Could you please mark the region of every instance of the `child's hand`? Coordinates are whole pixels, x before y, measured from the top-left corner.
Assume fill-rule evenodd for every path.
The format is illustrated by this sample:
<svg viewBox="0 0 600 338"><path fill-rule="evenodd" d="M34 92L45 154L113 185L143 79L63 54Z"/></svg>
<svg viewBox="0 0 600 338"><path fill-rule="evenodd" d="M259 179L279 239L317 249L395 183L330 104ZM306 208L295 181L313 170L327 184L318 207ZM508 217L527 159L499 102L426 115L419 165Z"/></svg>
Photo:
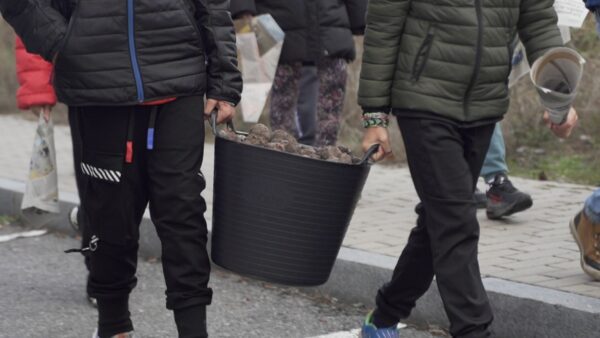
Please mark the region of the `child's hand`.
<svg viewBox="0 0 600 338"><path fill-rule="evenodd" d="M369 127L371 128L366 128L362 143L363 151L367 151L369 148L375 144L379 144L380 146L377 152L372 157L372 161L380 161L391 155L392 155L392 151L389 139L389 134L387 128L383 127Z"/></svg>
<svg viewBox="0 0 600 338"><path fill-rule="evenodd" d="M547 125L557 137L562 138L567 138L571 135L573 128L577 125L578 119L578 115L575 109L571 108L566 119L564 123L558 125L551 122L549 117L549 113L547 112L544 113L544 121Z"/></svg>
<svg viewBox="0 0 600 338"><path fill-rule="evenodd" d="M205 118L209 119L213 110L218 109L217 124L231 121L235 115L235 107L231 103L224 101L212 99L207 99L205 107Z"/></svg>
<svg viewBox="0 0 600 338"><path fill-rule="evenodd" d="M39 114L43 112L45 121L49 121L52 108L52 106L46 105L36 105L38 106L33 106L30 108L32 113L38 118L39 118Z"/></svg>

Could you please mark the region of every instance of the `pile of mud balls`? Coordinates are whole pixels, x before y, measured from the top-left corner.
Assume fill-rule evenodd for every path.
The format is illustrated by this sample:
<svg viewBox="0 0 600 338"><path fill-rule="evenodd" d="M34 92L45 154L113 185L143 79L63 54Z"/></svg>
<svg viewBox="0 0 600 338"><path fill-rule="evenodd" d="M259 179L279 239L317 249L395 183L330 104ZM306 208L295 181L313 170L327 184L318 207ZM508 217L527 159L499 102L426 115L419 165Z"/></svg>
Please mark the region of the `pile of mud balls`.
<svg viewBox="0 0 600 338"><path fill-rule="evenodd" d="M219 136L226 139L255 146L258 146L277 151L298 155L309 158L347 164L356 164L360 162L360 159L354 156L348 148L343 146L334 146L314 147L301 144L290 134L282 130L271 131L270 128L263 124L255 124L249 131L247 136L237 134L233 131L226 128L219 131Z"/></svg>

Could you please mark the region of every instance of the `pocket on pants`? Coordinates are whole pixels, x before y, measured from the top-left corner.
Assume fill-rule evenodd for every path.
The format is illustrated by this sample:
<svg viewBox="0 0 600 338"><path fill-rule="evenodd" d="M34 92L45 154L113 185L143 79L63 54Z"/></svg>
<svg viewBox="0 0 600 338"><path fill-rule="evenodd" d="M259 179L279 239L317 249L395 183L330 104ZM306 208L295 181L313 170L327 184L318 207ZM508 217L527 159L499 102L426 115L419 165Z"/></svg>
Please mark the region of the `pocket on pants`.
<svg viewBox="0 0 600 338"><path fill-rule="evenodd" d="M121 182L124 157L122 154L107 154L95 152L84 152L83 158L79 170L85 175L92 179L103 181L107 183L118 184Z"/></svg>
<svg viewBox="0 0 600 338"><path fill-rule="evenodd" d="M121 245L131 238L131 231L127 230L128 219L126 209L128 204L125 200L123 182L124 154L110 154L84 150L79 170L88 177L82 197L87 219L91 227L92 233L100 239L100 243L105 242L117 245Z"/></svg>

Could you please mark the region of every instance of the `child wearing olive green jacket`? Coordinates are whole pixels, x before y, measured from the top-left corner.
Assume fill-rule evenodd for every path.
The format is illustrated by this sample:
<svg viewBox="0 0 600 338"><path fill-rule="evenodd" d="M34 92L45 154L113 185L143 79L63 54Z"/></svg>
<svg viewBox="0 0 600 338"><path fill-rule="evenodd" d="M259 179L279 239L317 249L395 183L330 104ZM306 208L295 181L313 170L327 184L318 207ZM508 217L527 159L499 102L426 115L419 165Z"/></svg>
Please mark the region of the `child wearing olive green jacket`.
<svg viewBox="0 0 600 338"><path fill-rule="evenodd" d="M453 337L487 337L491 335L492 311L481 279L477 255L479 230L473 193L495 126L508 109L509 95L507 80L511 70L512 42L517 33L526 48L529 61L533 62L551 48L563 45L552 0L371 0L369 4L363 64L359 94L366 130L363 143L365 148L377 143L382 144L374 160L384 159L391 151L387 128L391 112L396 115L403 137L409 166L420 201L417 207L418 219L390 280L377 293L376 308L367 318L362 333L363 337L399 337L395 325L402 319L408 317L416 302L429 288L434 276L450 322L450 332ZM551 127L558 136L567 137L578 118L573 109L564 125Z"/></svg>

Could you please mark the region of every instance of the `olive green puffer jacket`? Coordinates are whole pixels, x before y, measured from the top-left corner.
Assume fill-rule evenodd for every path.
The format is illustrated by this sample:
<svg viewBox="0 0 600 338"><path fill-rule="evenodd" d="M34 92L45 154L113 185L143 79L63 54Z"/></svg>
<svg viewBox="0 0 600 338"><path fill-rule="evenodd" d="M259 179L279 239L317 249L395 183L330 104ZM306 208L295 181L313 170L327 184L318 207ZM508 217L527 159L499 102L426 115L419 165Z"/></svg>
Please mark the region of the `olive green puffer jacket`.
<svg viewBox="0 0 600 338"><path fill-rule="evenodd" d="M393 108L402 115L402 111L433 113L459 121L470 122L501 117L508 110L509 96L507 79L511 69L512 43L517 32L526 48L528 59L531 64L548 49L563 45L552 0L369 0L364 54L359 93L359 102L365 110Z"/></svg>

